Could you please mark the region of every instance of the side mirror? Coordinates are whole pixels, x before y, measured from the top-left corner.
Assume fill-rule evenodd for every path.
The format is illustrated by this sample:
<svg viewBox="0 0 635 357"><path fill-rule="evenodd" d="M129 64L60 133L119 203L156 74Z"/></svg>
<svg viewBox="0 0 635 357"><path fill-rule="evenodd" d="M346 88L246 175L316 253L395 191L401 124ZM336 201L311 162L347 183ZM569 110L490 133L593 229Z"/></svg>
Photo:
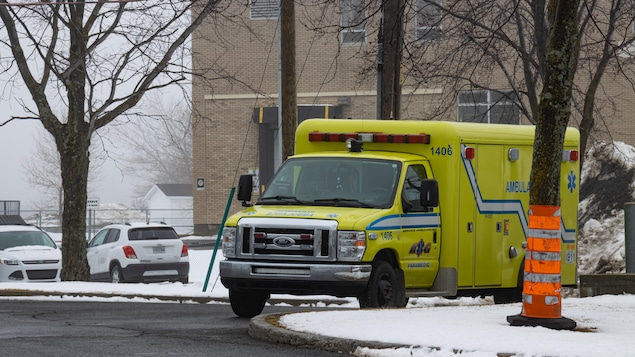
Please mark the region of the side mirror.
<svg viewBox="0 0 635 357"><path fill-rule="evenodd" d="M420 205L423 207L437 207L439 204L439 198L438 181L430 179L426 179L421 181L420 194Z"/></svg>
<svg viewBox="0 0 635 357"><path fill-rule="evenodd" d="M240 176L239 181L237 197L237 201L238 200L243 202L242 206L246 207L250 205L247 202L251 201L252 196L253 178L253 174L246 174Z"/></svg>

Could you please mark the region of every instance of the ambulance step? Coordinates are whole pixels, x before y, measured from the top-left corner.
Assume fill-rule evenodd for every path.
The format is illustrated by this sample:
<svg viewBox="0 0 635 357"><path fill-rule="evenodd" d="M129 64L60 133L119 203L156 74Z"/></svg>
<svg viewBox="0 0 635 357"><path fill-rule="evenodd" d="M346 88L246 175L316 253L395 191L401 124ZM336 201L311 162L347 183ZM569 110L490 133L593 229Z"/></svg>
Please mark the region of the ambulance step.
<svg viewBox="0 0 635 357"><path fill-rule="evenodd" d="M426 289L407 289L405 293L407 298L420 297L425 297L446 296L454 296L456 295L456 291L441 291Z"/></svg>

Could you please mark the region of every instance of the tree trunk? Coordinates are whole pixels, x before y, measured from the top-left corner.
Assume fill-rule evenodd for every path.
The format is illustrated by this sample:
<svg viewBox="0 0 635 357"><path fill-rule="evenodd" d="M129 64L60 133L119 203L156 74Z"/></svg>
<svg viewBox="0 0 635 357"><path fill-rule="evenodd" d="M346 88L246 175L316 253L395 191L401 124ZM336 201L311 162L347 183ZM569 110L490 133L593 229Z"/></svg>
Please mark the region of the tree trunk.
<svg viewBox="0 0 635 357"><path fill-rule="evenodd" d="M70 37L69 58L71 63L66 84L68 103L68 115L67 122L60 127L56 136L60 160L62 183L64 191L64 212L62 222L62 230L63 234L62 249L63 264L62 269L62 280L89 280L90 271L86 255L86 212L90 138L92 134L90 123L86 122L86 53L88 37L83 31L84 3L79 3L70 7L73 26L69 26Z"/></svg>
<svg viewBox="0 0 635 357"><path fill-rule="evenodd" d="M572 89L577 62L579 40L577 15L579 0L549 0L549 11L552 27L548 39L545 62L545 80L541 96L532 164L531 176L530 205L542 205L559 206L560 173L565 132L570 118Z"/></svg>
<svg viewBox="0 0 635 357"><path fill-rule="evenodd" d="M64 213L62 217L62 230L63 234L62 247L63 264L61 276L62 281L89 281L90 272L86 254L86 214L88 173L89 161L88 154L89 140L79 138L87 138L89 134L83 135L72 134L65 136L65 141L61 146L60 156L62 184L64 191ZM83 127L87 130L87 125L79 125L78 129Z"/></svg>

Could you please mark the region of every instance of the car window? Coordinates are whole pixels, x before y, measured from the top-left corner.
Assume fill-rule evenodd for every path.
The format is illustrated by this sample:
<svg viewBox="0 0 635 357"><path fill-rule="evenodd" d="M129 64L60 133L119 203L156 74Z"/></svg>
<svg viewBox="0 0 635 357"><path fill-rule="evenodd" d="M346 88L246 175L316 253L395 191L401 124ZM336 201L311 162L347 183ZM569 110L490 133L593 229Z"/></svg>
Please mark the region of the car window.
<svg viewBox="0 0 635 357"><path fill-rule="evenodd" d="M402 192L403 198L410 211L420 211L424 209L420 205L420 193L421 181L427 177L424 165L416 164L418 165L412 165L407 168L406 175Z"/></svg>
<svg viewBox="0 0 635 357"><path fill-rule="evenodd" d="M128 238L130 241L139 240L146 240L169 239L180 239L172 227L145 227L143 228L137 228L129 230L128 234Z"/></svg>
<svg viewBox="0 0 635 357"><path fill-rule="evenodd" d="M111 243L118 241L120 234L120 230L118 229L110 229L108 234L105 240L104 239L104 244Z"/></svg>
<svg viewBox="0 0 635 357"><path fill-rule="evenodd" d="M101 231L97 233L89 243L88 247L95 247L103 244L110 230L106 229Z"/></svg>
<svg viewBox="0 0 635 357"><path fill-rule="evenodd" d="M12 231L10 232L0 232L0 250L3 250L16 247L27 246L38 246L57 247L55 243L46 233L39 231Z"/></svg>

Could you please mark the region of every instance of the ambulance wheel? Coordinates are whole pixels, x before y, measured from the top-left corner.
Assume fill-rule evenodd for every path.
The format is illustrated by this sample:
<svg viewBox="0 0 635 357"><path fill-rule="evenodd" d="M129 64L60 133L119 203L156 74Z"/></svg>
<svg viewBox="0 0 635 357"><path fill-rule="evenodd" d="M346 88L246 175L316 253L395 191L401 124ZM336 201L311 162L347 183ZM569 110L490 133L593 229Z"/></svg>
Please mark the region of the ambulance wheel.
<svg viewBox="0 0 635 357"><path fill-rule="evenodd" d="M229 293L230 304L233 311L237 316L242 317L251 318L260 314L263 310L266 302L269 297L268 293L237 291L230 288Z"/></svg>
<svg viewBox="0 0 635 357"><path fill-rule="evenodd" d="M404 307L408 301L405 295L405 289L403 279L399 279L400 274L387 262L383 261L378 261L373 263L373 267L369 282L363 293L358 297L359 303L361 308L387 308Z"/></svg>

